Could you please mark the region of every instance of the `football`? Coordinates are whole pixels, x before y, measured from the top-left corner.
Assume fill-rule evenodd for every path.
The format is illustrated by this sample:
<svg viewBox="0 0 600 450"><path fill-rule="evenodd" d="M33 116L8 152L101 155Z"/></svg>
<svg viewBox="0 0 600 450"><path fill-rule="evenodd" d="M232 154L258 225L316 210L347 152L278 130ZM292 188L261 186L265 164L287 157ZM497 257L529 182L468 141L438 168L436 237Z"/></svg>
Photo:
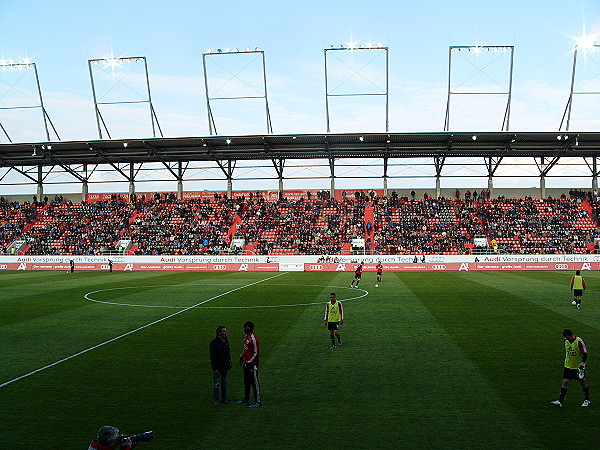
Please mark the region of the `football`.
<svg viewBox="0 0 600 450"><path fill-rule="evenodd" d="M375 286L377 289L378 285L378 284L376 284Z"/></svg>
<svg viewBox="0 0 600 450"><path fill-rule="evenodd" d="M574 299L572 302L572 305L576 305L576 301Z"/></svg>

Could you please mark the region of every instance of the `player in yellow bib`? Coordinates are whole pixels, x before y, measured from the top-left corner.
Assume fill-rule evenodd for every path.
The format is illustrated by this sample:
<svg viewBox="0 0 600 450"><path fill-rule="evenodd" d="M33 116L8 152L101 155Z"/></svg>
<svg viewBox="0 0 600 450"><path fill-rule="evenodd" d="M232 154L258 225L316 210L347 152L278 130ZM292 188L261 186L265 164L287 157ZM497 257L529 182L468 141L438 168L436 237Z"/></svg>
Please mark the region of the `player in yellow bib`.
<svg viewBox="0 0 600 450"><path fill-rule="evenodd" d="M586 290L586 283L584 279L581 275L580 270L576 270L575 274L572 278L570 284L570 288L573 292L574 298L574 302L578 310L581 308L581 300L583 292Z"/></svg>
<svg viewBox="0 0 600 450"><path fill-rule="evenodd" d="M337 337L338 345L342 346L341 338L339 334L339 325L344 323L344 313L342 303L336 300L336 293L330 293L330 301L326 305L324 321L330 332L331 348L336 348L335 338Z"/></svg>
<svg viewBox="0 0 600 450"><path fill-rule="evenodd" d="M560 393L559 399L550 403L562 409L563 401L568 389L568 386L571 380L576 380L580 382L584 393L584 400L581 406L586 407L590 405L589 394L589 389L585 377L585 364L587 360L587 349L583 339L574 335L571 329L565 329L563 333L565 350L566 354L564 364L563 377L563 381Z"/></svg>

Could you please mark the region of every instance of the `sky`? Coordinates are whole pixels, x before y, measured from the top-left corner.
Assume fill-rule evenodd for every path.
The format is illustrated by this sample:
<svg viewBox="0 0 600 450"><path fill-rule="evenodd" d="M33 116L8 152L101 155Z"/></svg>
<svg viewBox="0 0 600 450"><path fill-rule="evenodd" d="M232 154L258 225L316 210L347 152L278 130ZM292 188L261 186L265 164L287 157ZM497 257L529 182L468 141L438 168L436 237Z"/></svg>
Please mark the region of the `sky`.
<svg viewBox="0 0 600 450"><path fill-rule="evenodd" d="M514 46L510 131L558 131L569 95L576 39L600 33L600 2L587 0L561 1L382 1L375 3L352 1L220 1L35 1L0 0L0 60L30 59L36 63L45 109L61 140L99 139L88 59L145 56L147 63L152 103L164 137L209 135L204 69L210 98L229 98L210 102L218 135L266 134L264 74L272 129L274 134L323 133L327 131L325 100L329 101L330 132L384 132L385 124L385 91L387 70L390 132L444 131L449 75L452 88L449 131L501 131L509 83L510 53L453 52L449 71L449 46ZM143 101L137 104L110 104L98 106L112 138L152 137L143 65L135 63L116 67L92 66L94 82L99 102ZM33 142L47 140L39 108L0 110L0 123L14 142ZM33 71L0 71L0 107L39 105ZM569 130L588 131L600 129L600 95L575 95ZM575 92L600 92L600 52L579 52ZM262 73L262 60L255 54L207 56L203 66L203 53L220 48L264 50L266 73ZM362 50L324 53L324 48L381 43L388 48L386 68L384 51ZM0 131L0 144L8 142L7 136ZM359 93L372 95L336 96Z"/></svg>

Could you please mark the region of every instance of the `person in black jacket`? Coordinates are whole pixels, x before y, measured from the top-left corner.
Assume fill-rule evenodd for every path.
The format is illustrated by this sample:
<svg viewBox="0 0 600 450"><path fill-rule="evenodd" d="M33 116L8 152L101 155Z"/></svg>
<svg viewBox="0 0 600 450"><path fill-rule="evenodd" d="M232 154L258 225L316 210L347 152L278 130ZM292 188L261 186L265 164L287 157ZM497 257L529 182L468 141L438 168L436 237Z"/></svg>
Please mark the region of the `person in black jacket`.
<svg viewBox="0 0 600 450"><path fill-rule="evenodd" d="M213 401L215 405L222 403L229 403L227 396L227 376L228 372L232 367L229 343L227 337L227 330L225 326L219 326L216 330L216 337L210 343L210 356L213 373Z"/></svg>

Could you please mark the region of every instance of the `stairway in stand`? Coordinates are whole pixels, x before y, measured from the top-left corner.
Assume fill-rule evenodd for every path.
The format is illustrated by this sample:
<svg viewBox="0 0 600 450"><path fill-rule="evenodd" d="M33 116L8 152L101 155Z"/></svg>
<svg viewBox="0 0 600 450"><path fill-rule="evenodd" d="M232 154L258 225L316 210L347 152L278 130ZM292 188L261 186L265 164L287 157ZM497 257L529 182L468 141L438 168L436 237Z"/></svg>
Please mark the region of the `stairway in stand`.
<svg viewBox="0 0 600 450"><path fill-rule="evenodd" d="M373 206L366 206L365 209L364 220L365 242L365 249L367 253L371 254L374 247L374 210Z"/></svg>

